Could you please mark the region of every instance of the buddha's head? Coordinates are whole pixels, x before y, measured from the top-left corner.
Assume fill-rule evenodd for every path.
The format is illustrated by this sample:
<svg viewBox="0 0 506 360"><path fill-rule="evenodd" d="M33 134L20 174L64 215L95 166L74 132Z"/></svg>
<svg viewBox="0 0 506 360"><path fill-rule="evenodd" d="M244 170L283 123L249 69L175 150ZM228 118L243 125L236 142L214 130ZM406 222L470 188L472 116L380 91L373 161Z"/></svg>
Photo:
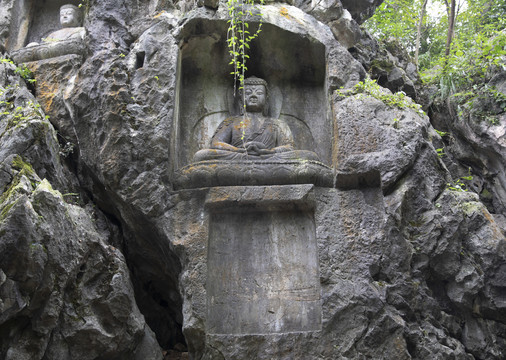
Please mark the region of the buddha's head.
<svg viewBox="0 0 506 360"><path fill-rule="evenodd" d="M80 11L77 6L70 4L66 4L68 5L63 5L60 9L60 22L63 28L77 27L81 26Z"/></svg>
<svg viewBox="0 0 506 360"><path fill-rule="evenodd" d="M244 95L245 99L246 111L254 113L263 112L265 116L265 113L268 96L268 90L267 83L265 80L252 76L244 80Z"/></svg>

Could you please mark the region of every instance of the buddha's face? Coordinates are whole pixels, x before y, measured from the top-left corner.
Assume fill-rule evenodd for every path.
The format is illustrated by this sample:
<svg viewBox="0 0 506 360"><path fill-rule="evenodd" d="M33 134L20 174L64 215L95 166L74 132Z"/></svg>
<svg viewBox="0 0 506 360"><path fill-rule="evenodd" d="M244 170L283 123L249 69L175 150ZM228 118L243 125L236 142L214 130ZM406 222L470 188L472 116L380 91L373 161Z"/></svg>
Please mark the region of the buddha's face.
<svg viewBox="0 0 506 360"><path fill-rule="evenodd" d="M63 28L74 27L78 27L79 25L79 16L76 10L71 8L60 9L60 22Z"/></svg>
<svg viewBox="0 0 506 360"><path fill-rule="evenodd" d="M265 105L266 99L266 90L264 85L246 85L244 89L246 109L249 112L259 112L263 111Z"/></svg>

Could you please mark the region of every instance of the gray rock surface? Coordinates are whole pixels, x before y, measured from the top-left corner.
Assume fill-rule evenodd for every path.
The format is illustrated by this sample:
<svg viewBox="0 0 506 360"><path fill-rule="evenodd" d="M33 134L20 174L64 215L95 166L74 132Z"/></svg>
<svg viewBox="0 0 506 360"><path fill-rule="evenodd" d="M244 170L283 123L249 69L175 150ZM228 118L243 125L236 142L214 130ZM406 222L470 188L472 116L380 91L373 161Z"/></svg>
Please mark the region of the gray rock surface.
<svg viewBox="0 0 506 360"><path fill-rule="evenodd" d="M193 140L184 120L195 121L209 113L221 114L230 110L225 52L226 8L213 2L171 4L167 1L88 1L85 9L86 53L82 59L71 56L27 64L37 80L32 94L10 64L0 64L0 355L7 359L161 359L163 355L207 359L503 359L506 351L506 255L504 231L504 152L503 113L498 113L500 125L488 126L469 117L451 127L432 111L430 119L416 110L392 108L368 96L336 96L337 87L350 88L362 79L381 52L374 41L361 35L361 44L372 48L361 52L355 28L379 2L275 3L264 6L264 30L252 48L251 73L272 79L273 111L306 124L312 134L314 150L335 171L337 188L302 185L220 187L175 190L177 171L187 165ZM26 24L19 22L13 1L0 3L0 36L5 48L13 51ZM387 73L387 87L406 76L414 83L407 59L388 47L395 69ZM479 193L458 191L454 180L465 175L467 159L478 182L470 188ZM229 296L221 296L230 284L216 277L218 268L233 278L235 273L222 264L238 267L247 280L234 279ZM438 156L437 150L447 141L435 132L430 123L454 136L448 158ZM221 323L220 314L246 316L247 330L232 321ZM247 316L240 307L249 304L266 306L253 308L259 316ZM307 318L297 318L291 310L308 306ZM235 306L222 306L211 299L213 294ZM236 302L243 286L246 300ZM493 83L502 90L503 80L499 77ZM284 323L282 311L291 314ZM262 301L250 300L257 293Z"/></svg>
<svg viewBox="0 0 506 360"><path fill-rule="evenodd" d="M365 30L361 30L361 32L350 51L353 55L364 67L373 79L375 79L380 85L389 89L393 92L403 91L409 96L418 101L420 101L417 91L417 87L420 83L416 66L407 51L394 39L389 39L381 41L376 40L369 34Z"/></svg>
<svg viewBox="0 0 506 360"><path fill-rule="evenodd" d="M366 20L373 15L375 10L378 6L382 4L383 0L342 0L341 2L344 8L348 10L356 21L360 24Z"/></svg>
<svg viewBox="0 0 506 360"><path fill-rule="evenodd" d="M506 155L506 115L500 101L500 96L506 96L506 75L502 72L493 72L484 88L477 91L476 96L461 99L456 97L442 103L436 94L432 95L435 100L426 104L432 116L431 121L435 128L443 132L443 138L436 144L444 154L442 159L452 174L453 180L461 179L465 186L480 195L480 199L497 220L504 232L506 231L505 223L506 205L505 199L506 189L506 175L505 171ZM463 179L472 176L469 180Z"/></svg>
<svg viewBox="0 0 506 360"><path fill-rule="evenodd" d="M118 230L91 204L84 206L79 193L62 193L51 186L50 181L61 190L73 189L77 181L60 162L59 147L54 130L35 99L18 76L14 74L14 65L1 64L2 82L2 118L0 123L1 165L2 173L0 207L0 332L2 336L0 351L3 359L88 359L121 357L127 359L161 359L161 352L157 344L150 340L153 336L136 304L129 271L121 251L112 245ZM142 344L152 342L148 348L142 348Z"/></svg>

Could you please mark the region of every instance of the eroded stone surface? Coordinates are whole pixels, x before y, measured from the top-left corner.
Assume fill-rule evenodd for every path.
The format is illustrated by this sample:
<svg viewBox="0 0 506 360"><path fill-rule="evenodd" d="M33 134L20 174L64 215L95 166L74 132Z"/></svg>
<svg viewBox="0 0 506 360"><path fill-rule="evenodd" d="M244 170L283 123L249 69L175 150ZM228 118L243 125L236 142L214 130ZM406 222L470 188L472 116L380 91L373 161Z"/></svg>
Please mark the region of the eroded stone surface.
<svg viewBox="0 0 506 360"><path fill-rule="evenodd" d="M136 304L129 271L124 256L116 246L117 229L99 210L80 202L82 193L68 193L76 188L76 180L60 162L55 131L34 99L22 82L15 83L14 66L0 63L1 71L12 87L5 89L6 83L1 83L3 112L9 112L0 121L1 166L0 227L0 328L1 335L0 350L3 359L91 359L120 356L126 359L161 359L161 351ZM64 194L53 188L48 180L52 181ZM10 106L11 102L21 109ZM74 198L78 205L71 204Z"/></svg>
<svg viewBox="0 0 506 360"><path fill-rule="evenodd" d="M256 211L238 211L233 208L213 213L209 221L209 232L207 265L208 275L206 284L207 298L207 312L206 331L210 334L228 334L233 335L280 333L321 330L321 314L320 293L314 219L313 211L269 211L260 204L256 204Z"/></svg>
<svg viewBox="0 0 506 360"><path fill-rule="evenodd" d="M227 160L225 161L204 161L195 163L184 167L176 172L174 184L176 189L185 188L192 188L216 186L257 185L309 184L314 184L318 186L333 187L334 179L333 171L327 166L319 162L307 160L295 161L239 161Z"/></svg>
<svg viewBox="0 0 506 360"><path fill-rule="evenodd" d="M351 86L365 77L365 70L337 40L329 24L345 15L338 2L331 3L326 21L301 5L274 4L266 6L265 39L260 36L251 70L269 69L287 103L273 105L281 115L296 122L310 117L289 111L309 93L315 101L303 111L320 114L309 124L316 148L324 163L338 170L337 174L350 175L353 185L342 189L314 187L311 197L306 186L282 190L258 185L253 192L222 187L214 196L218 208L244 201L247 207L269 198L269 211L306 213L313 205L321 303L321 331L258 334L207 334L207 310L208 242L213 210L210 189L174 190L174 171L184 166L186 157L172 140L183 129L177 126L180 84L186 77L178 77L178 62L208 59L203 53L219 47L213 32L224 28L226 11L221 4L216 12L190 3L173 5L163 0L144 1L114 0L105 2L92 1L87 12L87 50L82 64L71 67L77 74L73 81L58 76L54 100L51 104L44 88L35 89L43 108L51 112L66 139L75 137L75 153L61 164L57 142L48 120L28 103L35 100L11 67L0 66L1 87L14 86L4 93L2 109L0 147L0 189L13 195L0 204L0 243L22 263L3 256L0 275L2 306L0 329L0 356L33 359L92 359L109 358L160 359L160 347L187 350L195 359L355 359L504 358L504 236L494 219L500 219L502 179L501 128L457 121L448 129L457 137L454 146L459 159L479 159L486 189L494 189L486 209L475 195L457 192L447 188L456 167L438 157L435 148L441 147L441 140L425 118L414 111L392 109L372 98L332 98L335 88ZM194 84L210 97L197 96L195 107L204 114L216 110L210 105L223 105L226 99L215 96L214 87L205 79ZM3 40L14 29L29 31L8 0L0 4L0 12L17 24L0 31ZM206 62L190 67L210 76L216 71L224 72L222 87L230 89L227 66L206 67ZM78 193L85 204L70 204L41 181L44 177L63 194ZM35 78L46 79L61 65L35 67ZM16 155L32 165L37 177L24 174ZM275 59L288 65L301 58L306 66L300 73L297 64L277 69ZM357 173L375 181L363 187ZM303 79L297 86L285 86L286 79ZM17 123L16 107L22 106L24 120ZM295 52L280 51L282 42L296 48ZM373 52L363 53L363 65L374 58Z"/></svg>

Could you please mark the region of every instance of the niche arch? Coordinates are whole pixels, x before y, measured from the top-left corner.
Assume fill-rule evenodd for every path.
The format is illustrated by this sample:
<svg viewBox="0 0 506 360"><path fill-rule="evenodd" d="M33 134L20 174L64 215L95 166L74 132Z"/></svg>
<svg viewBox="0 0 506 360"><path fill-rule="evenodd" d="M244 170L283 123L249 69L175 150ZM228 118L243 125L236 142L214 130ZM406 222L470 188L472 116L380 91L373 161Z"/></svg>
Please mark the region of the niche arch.
<svg viewBox="0 0 506 360"><path fill-rule="evenodd" d="M326 77L326 47L321 42L307 35L290 32L272 24L264 23L260 35L250 46L247 77L252 75L265 79L269 84L269 116L283 119L291 128L297 148L316 152L324 164L331 165L331 146L332 133L331 122L327 120ZM187 22L181 33L179 61L178 97L175 118L175 136L173 140L175 159L175 170L191 163L193 155L196 151L209 146L210 140L220 122L229 116L239 114L239 108L233 94L233 80L226 41L227 25L225 20L194 19Z"/></svg>

